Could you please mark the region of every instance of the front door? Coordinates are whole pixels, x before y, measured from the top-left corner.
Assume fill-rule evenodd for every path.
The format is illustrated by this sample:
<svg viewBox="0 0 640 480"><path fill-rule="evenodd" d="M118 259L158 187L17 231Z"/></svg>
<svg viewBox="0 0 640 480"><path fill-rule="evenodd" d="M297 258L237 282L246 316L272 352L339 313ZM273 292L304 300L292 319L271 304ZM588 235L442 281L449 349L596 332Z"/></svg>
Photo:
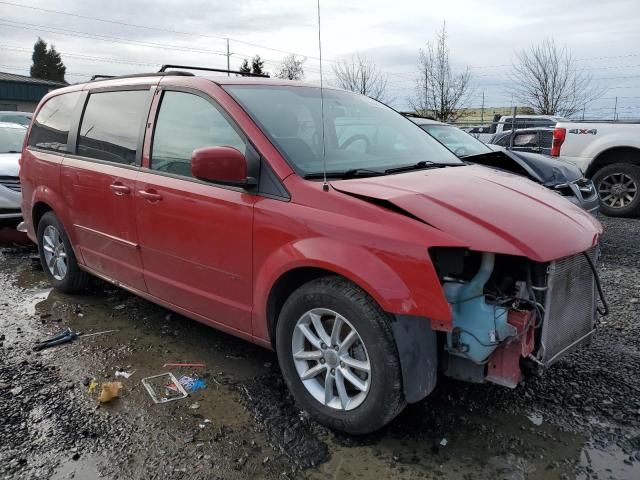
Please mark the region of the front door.
<svg viewBox="0 0 640 480"><path fill-rule="evenodd" d="M151 95L148 87L141 90L102 92L89 94L78 133L75 153L64 158L61 173L62 190L73 224L74 237L83 263L96 272L141 291L145 291L135 218L134 199L135 185L141 153L141 136L149 108Z"/></svg>
<svg viewBox="0 0 640 480"><path fill-rule="evenodd" d="M206 146L230 145L245 153L247 142L227 117L210 98L179 91L163 91L152 137L149 168L141 171L136 182L135 195L139 240L144 268L145 283L152 295L216 324L226 326L237 332L250 333L250 319L252 299L252 231L254 196L238 188L225 187L197 180L191 176L190 158L194 149Z"/></svg>

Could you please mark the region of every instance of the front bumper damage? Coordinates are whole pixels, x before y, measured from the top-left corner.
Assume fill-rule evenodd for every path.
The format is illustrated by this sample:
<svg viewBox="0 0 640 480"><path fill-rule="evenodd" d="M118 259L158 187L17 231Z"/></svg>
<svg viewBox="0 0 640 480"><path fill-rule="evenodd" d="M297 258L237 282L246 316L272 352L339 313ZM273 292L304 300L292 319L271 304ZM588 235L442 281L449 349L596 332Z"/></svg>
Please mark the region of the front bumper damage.
<svg viewBox="0 0 640 480"><path fill-rule="evenodd" d="M444 278L443 289L451 306L453 319L452 330L446 333L444 368L445 375L467 381L496 383L513 389L522 381L524 366L528 363L540 369L546 368L580 346L589 343L595 330L597 318L597 273L594 266L598 252L597 246L588 251L542 264L521 259L520 279L517 272L508 273L508 261L502 258L500 268L496 268L496 254L483 253L476 273L469 279L450 277ZM512 291L505 287L501 277L510 276Z"/></svg>

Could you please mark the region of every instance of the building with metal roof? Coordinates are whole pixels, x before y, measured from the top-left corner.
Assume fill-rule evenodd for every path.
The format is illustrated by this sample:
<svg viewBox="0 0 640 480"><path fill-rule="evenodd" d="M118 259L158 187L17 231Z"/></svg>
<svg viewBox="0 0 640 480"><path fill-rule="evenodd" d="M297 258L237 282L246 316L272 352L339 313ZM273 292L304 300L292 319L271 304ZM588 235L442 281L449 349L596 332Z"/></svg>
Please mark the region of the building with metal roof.
<svg viewBox="0 0 640 480"><path fill-rule="evenodd" d="M11 73L0 72L0 111L18 111L33 112L42 98L50 91L54 89L66 86L67 83L39 79Z"/></svg>

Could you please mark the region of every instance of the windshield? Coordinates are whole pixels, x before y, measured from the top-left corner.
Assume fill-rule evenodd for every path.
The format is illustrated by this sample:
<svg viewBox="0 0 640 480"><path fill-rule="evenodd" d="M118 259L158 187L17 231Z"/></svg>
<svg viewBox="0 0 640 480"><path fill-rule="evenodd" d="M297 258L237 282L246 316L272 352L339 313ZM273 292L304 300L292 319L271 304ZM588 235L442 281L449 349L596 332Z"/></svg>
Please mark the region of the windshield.
<svg viewBox="0 0 640 480"><path fill-rule="evenodd" d="M21 151L24 138L27 131L27 128L4 127L0 127L0 153L18 153Z"/></svg>
<svg viewBox="0 0 640 480"><path fill-rule="evenodd" d="M321 100L319 88L309 87L256 85L234 85L225 87L247 111L295 169L304 176L323 172L322 141L324 136L326 168L329 173L343 172L359 169L368 170L373 174L389 169L411 165L421 162L460 165L460 161L440 144L424 133L414 124L390 108L365 96L343 91L328 89L324 90L324 104L325 128L324 135L321 129Z"/></svg>
<svg viewBox="0 0 640 480"><path fill-rule="evenodd" d="M448 125L429 124L419 125L425 131L434 138L440 142L458 157L463 157L488 153L492 151L489 147L469 134L456 127Z"/></svg>

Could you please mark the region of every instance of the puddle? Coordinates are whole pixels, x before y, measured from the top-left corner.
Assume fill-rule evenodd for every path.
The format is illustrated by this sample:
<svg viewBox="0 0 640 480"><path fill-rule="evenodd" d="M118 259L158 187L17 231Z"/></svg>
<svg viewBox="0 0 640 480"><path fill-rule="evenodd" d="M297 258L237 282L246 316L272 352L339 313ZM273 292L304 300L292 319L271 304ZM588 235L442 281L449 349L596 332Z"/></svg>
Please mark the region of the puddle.
<svg viewBox="0 0 640 480"><path fill-rule="evenodd" d="M26 296L25 300L22 304L22 308L23 308L26 314L32 316L36 314L36 308L38 304L48 299L53 289L51 288L47 288L43 289L37 289L32 291Z"/></svg>
<svg viewBox="0 0 640 480"><path fill-rule="evenodd" d="M631 465L623 462L630 457L615 445L605 449L597 449L590 445L584 447L580 455L579 472L576 476L576 480L586 480L592 478L619 480L636 480L640 478L640 463L636 460L631 462Z"/></svg>
<svg viewBox="0 0 640 480"><path fill-rule="evenodd" d="M55 471L50 480L67 480L71 479L92 480L103 478L98 469L97 464L97 458L91 455L86 456L81 456L77 461L71 460L64 463Z"/></svg>

